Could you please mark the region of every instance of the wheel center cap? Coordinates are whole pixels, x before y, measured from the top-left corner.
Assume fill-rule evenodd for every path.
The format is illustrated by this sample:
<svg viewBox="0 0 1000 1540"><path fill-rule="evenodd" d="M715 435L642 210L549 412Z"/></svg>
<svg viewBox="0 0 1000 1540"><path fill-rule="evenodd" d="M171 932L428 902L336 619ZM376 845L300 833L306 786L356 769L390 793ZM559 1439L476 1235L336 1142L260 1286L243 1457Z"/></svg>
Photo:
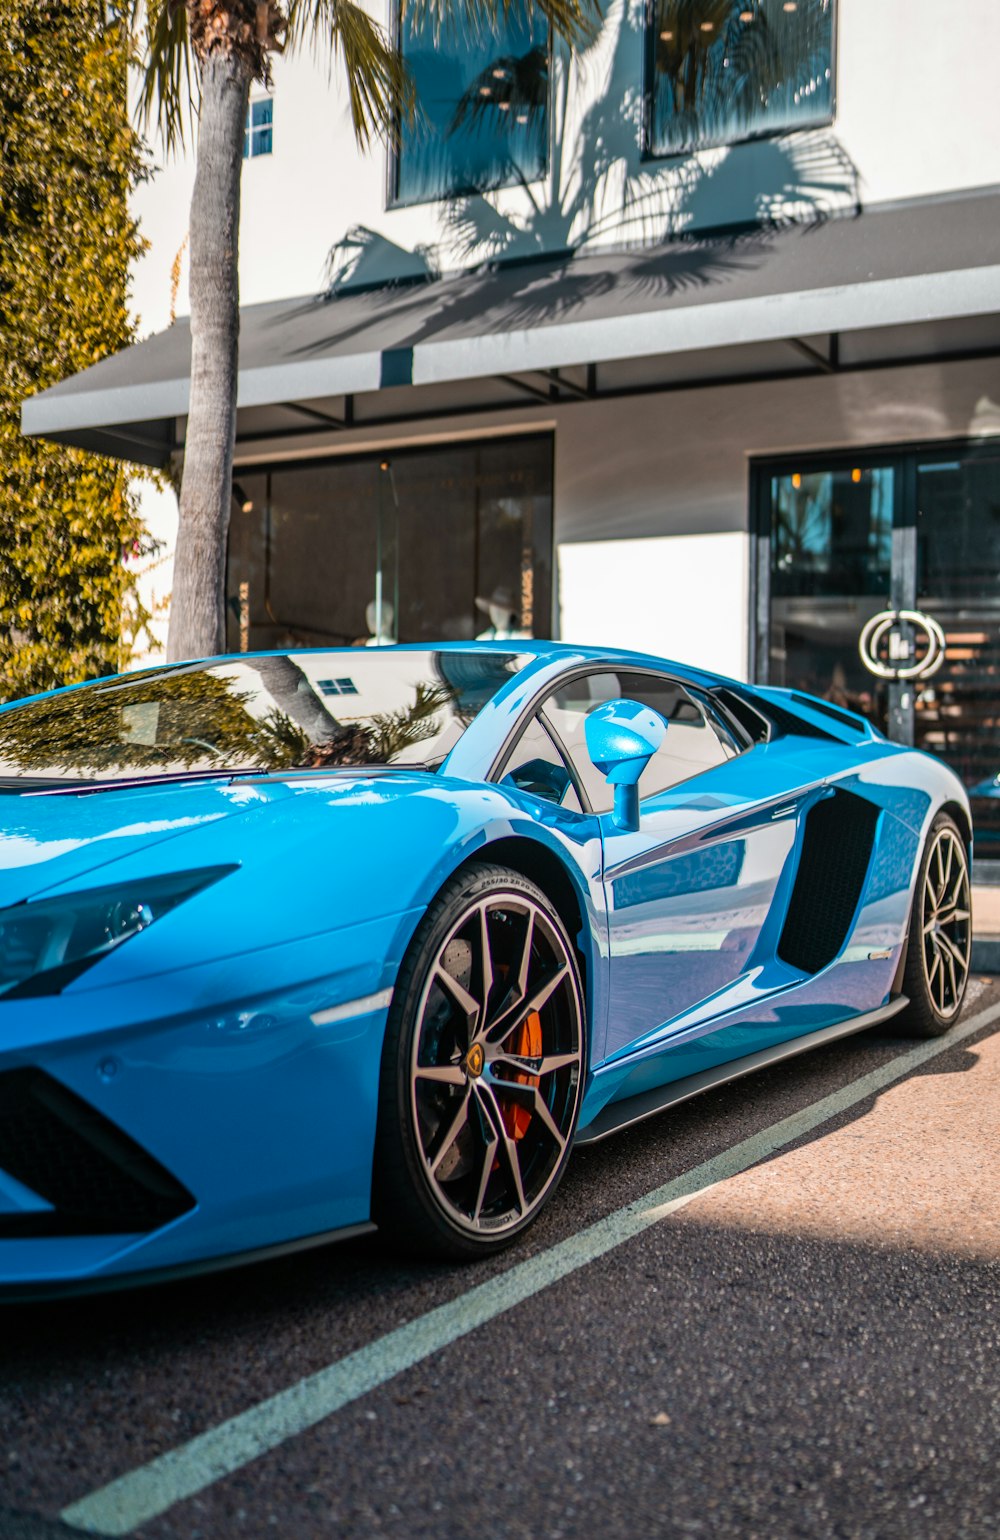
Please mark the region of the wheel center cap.
<svg viewBox="0 0 1000 1540"><path fill-rule="evenodd" d="M482 1044L477 1042L470 1049L465 1060L465 1067L468 1074L473 1078L478 1078L482 1075L485 1064L485 1054Z"/></svg>

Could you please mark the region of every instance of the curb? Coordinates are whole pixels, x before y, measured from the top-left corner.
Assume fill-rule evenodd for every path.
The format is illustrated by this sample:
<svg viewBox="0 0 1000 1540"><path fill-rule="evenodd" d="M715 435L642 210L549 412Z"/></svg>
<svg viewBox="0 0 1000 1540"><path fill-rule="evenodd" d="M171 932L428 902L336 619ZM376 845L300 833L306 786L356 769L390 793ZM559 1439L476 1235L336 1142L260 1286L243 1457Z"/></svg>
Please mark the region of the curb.
<svg viewBox="0 0 1000 1540"><path fill-rule="evenodd" d="M973 939L970 964L971 971L986 973L1000 973L1000 937Z"/></svg>

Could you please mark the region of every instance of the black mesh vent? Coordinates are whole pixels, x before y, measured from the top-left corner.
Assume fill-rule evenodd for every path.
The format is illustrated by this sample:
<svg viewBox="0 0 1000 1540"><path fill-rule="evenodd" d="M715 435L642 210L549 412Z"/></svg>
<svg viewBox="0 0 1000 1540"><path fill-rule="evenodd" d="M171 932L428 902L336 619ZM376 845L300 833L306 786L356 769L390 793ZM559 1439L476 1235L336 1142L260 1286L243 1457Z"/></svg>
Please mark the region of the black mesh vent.
<svg viewBox="0 0 1000 1540"><path fill-rule="evenodd" d="M0 1214L0 1238L148 1232L178 1217L195 1205L192 1195L139 1145L96 1110L41 1070L26 1067L0 1074L0 1168L53 1206L51 1212Z"/></svg>
<svg viewBox="0 0 1000 1540"><path fill-rule="evenodd" d="M801 858L778 950L779 958L794 968L813 974L832 962L846 940L870 862L879 810L867 801L848 792L838 791L816 804L806 817Z"/></svg>

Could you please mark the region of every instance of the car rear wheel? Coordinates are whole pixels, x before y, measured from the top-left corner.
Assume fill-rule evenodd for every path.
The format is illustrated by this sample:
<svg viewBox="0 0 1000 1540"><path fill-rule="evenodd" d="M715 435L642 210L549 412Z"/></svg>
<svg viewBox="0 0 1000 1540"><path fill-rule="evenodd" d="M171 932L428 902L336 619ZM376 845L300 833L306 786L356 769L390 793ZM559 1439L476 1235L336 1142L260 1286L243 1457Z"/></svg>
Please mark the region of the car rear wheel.
<svg viewBox="0 0 1000 1540"><path fill-rule="evenodd" d="M966 845L957 826L947 814L939 814L932 824L918 873L912 908L902 991L909 997L909 1004L899 1017L899 1029L908 1035L931 1038L944 1035L960 1015L969 977L972 935L970 880Z"/></svg>
<svg viewBox="0 0 1000 1540"><path fill-rule="evenodd" d="M478 863L457 875L430 906L404 961L394 993L382 1059L373 1210L376 1221L391 1243L419 1253L455 1258L483 1256L504 1248L534 1221L564 1171L578 1115L586 1063L583 995L573 945L558 914L539 887L511 869Z"/></svg>

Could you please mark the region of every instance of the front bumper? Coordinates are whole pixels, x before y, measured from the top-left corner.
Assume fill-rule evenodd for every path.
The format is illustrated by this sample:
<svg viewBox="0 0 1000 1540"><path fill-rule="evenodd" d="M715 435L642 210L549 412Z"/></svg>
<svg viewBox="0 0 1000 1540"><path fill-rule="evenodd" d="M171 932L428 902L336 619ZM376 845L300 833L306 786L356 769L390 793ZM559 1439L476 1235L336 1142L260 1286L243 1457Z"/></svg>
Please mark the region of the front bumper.
<svg viewBox="0 0 1000 1540"><path fill-rule="evenodd" d="M73 988L56 998L0 1003L0 1119L8 1106L7 1134L0 1133L0 1293L50 1292L54 1286L89 1286L172 1269L186 1270L368 1224L381 1052L392 982L418 914L407 912L238 958L112 987Z"/></svg>

